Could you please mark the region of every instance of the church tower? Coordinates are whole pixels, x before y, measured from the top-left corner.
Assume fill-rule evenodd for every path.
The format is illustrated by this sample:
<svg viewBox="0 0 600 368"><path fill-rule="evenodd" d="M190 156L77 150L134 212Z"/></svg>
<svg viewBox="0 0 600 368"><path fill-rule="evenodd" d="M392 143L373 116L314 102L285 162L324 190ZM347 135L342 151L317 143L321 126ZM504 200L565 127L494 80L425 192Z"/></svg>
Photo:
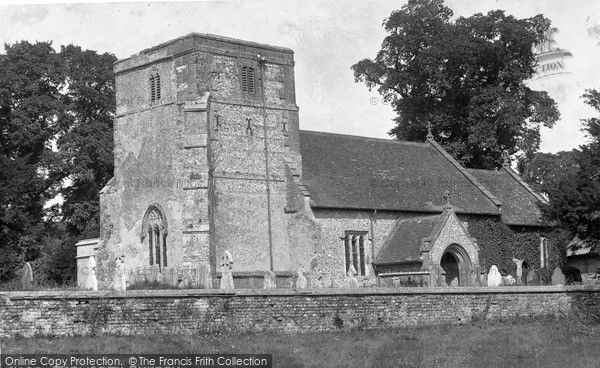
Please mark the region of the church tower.
<svg viewBox="0 0 600 368"><path fill-rule="evenodd" d="M251 274L255 271L289 271L298 269L290 247L286 210L286 178L291 172L300 173L298 108L295 99L293 50L211 35L194 33L142 51L115 64L117 111L114 127L115 155L115 175L101 192L101 237L98 252L98 274L101 288L110 288L117 258L123 259L129 273L151 267L161 269L184 267L210 269L213 280L217 279L220 255L226 250L233 255L235 271Z"/></svg>

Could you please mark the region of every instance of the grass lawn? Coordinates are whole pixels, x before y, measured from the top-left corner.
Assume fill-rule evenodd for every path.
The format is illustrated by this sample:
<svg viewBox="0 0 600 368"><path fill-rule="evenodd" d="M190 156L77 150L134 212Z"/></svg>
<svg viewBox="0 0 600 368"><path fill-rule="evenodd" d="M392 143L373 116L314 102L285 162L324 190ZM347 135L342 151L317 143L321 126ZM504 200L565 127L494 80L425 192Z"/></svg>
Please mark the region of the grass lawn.
<svg viewBox="0 0 600 368"><path fill-rule="evenodd" d="M2 353L95 353L156 354L199 353L273 354L274 367L453 367L600 367L600 325L584 325L575 320L546 320L542 321L511 321L493 324L484 322L455 326L422 327L406 329L349 331L297 334L275 333L198 335L103 336L83 337L14 339L1 341Z"/></svg>

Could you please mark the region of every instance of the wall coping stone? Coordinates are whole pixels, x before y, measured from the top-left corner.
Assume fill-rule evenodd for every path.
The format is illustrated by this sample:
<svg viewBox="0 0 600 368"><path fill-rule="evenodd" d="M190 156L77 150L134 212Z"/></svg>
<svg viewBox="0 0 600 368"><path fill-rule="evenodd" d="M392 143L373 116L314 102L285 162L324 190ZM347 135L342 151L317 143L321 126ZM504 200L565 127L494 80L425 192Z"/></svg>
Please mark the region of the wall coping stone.
<svg viewBox="0 0 600 368"><path fill-rule="evenodd" d="M267 290L263 289L237 289L231 290L205 289L193 290L189 289L179 290L165 290L91 291L16 291L0 292L0 305L12 300L48 300L113 299L168 298L225 297L264 297L275 296L279 297L286 296L292 297L301 296L312 297L345 296L349 297L371 295L375 296L382 295L428 295L437 294L441 295L488 294L544 294L567 293L579 293L583 292L600 293L600 286L593 287L577 285L575 286L536 286L532 287L524 286L490 288L484 287L429 288L379 288L345 289L338 288L324 289L308 289L304 290L282 289Z"/></svg>

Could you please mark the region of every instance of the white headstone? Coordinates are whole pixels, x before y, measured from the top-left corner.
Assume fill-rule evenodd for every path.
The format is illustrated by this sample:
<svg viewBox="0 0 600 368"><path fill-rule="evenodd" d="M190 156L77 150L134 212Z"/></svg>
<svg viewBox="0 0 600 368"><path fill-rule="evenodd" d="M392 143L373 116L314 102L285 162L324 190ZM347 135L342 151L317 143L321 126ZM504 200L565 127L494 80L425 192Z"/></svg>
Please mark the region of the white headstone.
<svg viewBox="0 0 600 368"><path fill-rule="evenodd" d="M220 289L224 290L229 289L234 289L233 276L232 277L233 257L229 251L225 250L222 256L222 260L220 270L221 268L221 274Z"/></svg>
<svg viewBox="0 0 600 368"><path fill-rule="evenodd" d="M116 269L115 273L116 272L114 280L114 289L117 290L126 290L126 279L124 261L123 257L120 257L115 259Z"/></svg>
<svg viewBox="0 0 600 368"><path fill-rule="evenodd" d="M307 280L303 273L302 269L298 270L298 276L296 280L296 289L303 289L307 288Z"/></svg>
<svg viewBox="0 0 600 368"><path fill-rule="evenodd" d="M496 265L492 265L488 274L487 286L492 287L498 287L502 282L502 277L498 270L498 269Z"/></svg>

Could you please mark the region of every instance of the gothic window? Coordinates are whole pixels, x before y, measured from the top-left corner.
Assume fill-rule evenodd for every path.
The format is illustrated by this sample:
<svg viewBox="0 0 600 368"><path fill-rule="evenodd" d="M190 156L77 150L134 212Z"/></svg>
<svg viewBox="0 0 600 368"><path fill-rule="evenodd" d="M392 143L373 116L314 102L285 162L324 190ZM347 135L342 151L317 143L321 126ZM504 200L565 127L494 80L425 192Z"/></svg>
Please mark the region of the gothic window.
<svg viewBox="0 0 600 368"><path fill-rule="evenodd" d="M344 236L345 264L345 273L347 273L352 265L358 274L356 275L366 275L365 243L367 232L365 231L346 231Z"/></svg>
<svg viewBox="0 0 600 368"><path fill-rule="evenodd" d="M150 74L150 99L153 104L155 102L161 99L161 83L160 76L158 72L158 68L154 67L153 67Z"/></svg>
<svg viewBox="0 0 600 368"><path fill-rule="evenodd" d="M165 217L158 205L151 205L146 212L143 220L141 237L143 243L147 238L147 243L149 254L149 262L150 266L154 265L158 265L159 269L163 267L167 267L167 239L168 229Z"/></svg>
<svg viewBox="0 0 600 368"><path fill-rule="evenodd" d="M241 77L241 81L242 91L251 94L255 94L255 73L254 68L247 66L243 66L242 68Z"/></svg>

